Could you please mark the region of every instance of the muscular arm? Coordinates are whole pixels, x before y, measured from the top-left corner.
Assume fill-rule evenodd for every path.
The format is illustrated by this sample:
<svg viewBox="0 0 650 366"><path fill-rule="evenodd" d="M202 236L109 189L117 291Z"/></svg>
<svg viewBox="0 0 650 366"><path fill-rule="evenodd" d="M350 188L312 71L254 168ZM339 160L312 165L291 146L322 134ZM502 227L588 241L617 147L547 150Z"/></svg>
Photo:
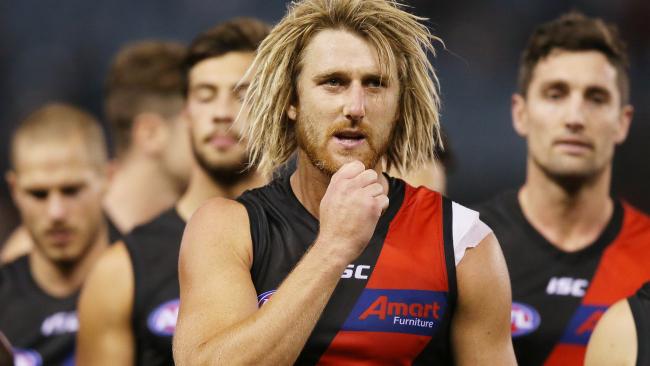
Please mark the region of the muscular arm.
<svg viewBox="0 0 650 366"><path fill-rule="evenodd" d="M258 310L256 292L251 279L252 247L247 212L241 204L221 199L211 201L195 213L187 226L181 247L179 269L181 304L174 342L174 358L177 365L234 364L275 365L292 364L296 360L332 293L346 265L357 256L366 245L387 200L385 196L378 197L377 189L382 190L380 184L368 186L363 179L376 181L378 174L359 174L364 168L360 163L353 169L349 169L352 176L360 175L355 182L331 183L321 204L320 213L321 223L319 236L316 241L266 304ZM355 191L360 187L375 193ZM341 237L329 233L344 232Z"/></svg>
<svg viewBox="0 0 650 366"><path fill-rule="evenodd" d="M476 247L467 251L464 257L457 267L458 299L458 306L452 324L452 341L456 363L460 365L516 365L511 339L510 324L511 298L510 285L505 262L498 243L494 235L490 234Z"/></svg>
<svg viewBox="0 0 650 366"><path fill-rule="evenodd" d="M127 250L123 242L118 242L105 252L92 270L83 287L78 306L78 312L80 324L77 340L77 356L76 365L132 365L134 361L134 337L131 325L131 320L134 292L134 284L133 271Z"/></svg>
<svg viewBox="0 0 650 366"><path fill-rule="evenodd" d="M598 323L590 339L587 350L585 360L585 366L615 365L626 366L632 366L636 364L637 354L638 351L636 329L630 308L626 298L613 305L603 316Z"/></svg>

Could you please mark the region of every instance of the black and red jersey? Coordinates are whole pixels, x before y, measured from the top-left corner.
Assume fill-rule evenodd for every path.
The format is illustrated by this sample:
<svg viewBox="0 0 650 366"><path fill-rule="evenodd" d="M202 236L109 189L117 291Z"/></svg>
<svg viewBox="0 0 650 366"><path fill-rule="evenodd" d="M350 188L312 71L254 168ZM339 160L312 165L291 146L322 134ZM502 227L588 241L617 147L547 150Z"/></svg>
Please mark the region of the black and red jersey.
<svg viewBox="0 0 650 366"><path fill-rule="evenodd" d="M513 297L512 326L513 343L518 362L522 365L582 365L588 341L597 322L610 305L629 296L646 281L650 279L650 218L626 204L616 201L612 217L606 227L597 239L584 249L574 252L566 252L559 249L546 240L526 219L519 204L516 192L509 192L501 195L479 208L481 219L491 227L499 240L506 260L511 280Z"/></svg>
<svg viewBox="0 0 650 366"><path fill-rule="evenodd" d="M488 228L478 220L478 214L459 205L426 188L414 188L397 179L389 178L389 207L380 218L369 244L360 256L345 269L337 286L296 362L302 365L325 364L389 364L393 365L450 364L452 360L449 332L456 301L456 264L461 258L465 248L477 245L489 232ZM253 261L251 273L261 307L270 298L317 237L319 222L300 203L291 189L288 175L275 180L265 187L246 192L238 199L247 209L253 243Z"/></svg>

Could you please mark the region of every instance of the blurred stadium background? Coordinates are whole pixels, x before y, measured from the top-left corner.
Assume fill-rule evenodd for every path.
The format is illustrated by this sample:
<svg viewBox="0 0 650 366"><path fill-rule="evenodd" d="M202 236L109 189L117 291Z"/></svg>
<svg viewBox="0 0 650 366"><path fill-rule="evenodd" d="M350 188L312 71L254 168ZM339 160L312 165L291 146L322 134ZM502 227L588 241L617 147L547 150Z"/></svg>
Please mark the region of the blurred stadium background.
<svg viewBox="0 0 650 366"><path fill-rule="evenodd" d="M646 211L650 211L650 85L650 0L472 0L444 1L404 0L415 14L428 18L434 33L444 39L446 50L438 44L438 56L434 61L441 83L443 99L442 122L450 139L457 165L449 177L448 195L459 202L470 205L487 198L501 190L515 187L523 182L525 169L525 143L512 131L509 108L511 95L515 88L519 54L535 25L573 9L616 23L627 41L631 58L632 102L637 109L630 136L619 150L615 162L613 191ZM23 0L0 2L0 171L9 169L8 155L9 137L13 127L33 109L48 101L62 101L80 105L102 118L102 84L112 56L124 43L145 39L164 39L188 42L198 33L223 20L236 16L254 16L274 24L283 15L287 2L278 0L139 0L65 0L53 2ZM0 243L17 223L16 213L11 203L4 179L0 185Z"/></svg>

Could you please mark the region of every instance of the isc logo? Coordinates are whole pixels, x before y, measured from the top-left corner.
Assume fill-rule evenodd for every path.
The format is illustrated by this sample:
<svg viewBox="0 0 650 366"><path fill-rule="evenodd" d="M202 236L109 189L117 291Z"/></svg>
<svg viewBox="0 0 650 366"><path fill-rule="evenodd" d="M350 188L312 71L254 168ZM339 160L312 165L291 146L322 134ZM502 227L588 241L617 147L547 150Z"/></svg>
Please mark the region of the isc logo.
<svg viewBox="0 0 650 366"><path fill-rule="evenodd" d="M549 282L546 289L547 294L550 295L571 296L580 298L584 297L587 288L589 284L588 280L582 279L576 279L568 277L552 277Z"/></svg>
<svg viewBox="0 0 650 366"><path fill-rule="evenodd" d="M368 279L368 272L372 266L366 265L359 265L349 264L343 272L341 278L344 279L352 278L359 279Z"/></svg>

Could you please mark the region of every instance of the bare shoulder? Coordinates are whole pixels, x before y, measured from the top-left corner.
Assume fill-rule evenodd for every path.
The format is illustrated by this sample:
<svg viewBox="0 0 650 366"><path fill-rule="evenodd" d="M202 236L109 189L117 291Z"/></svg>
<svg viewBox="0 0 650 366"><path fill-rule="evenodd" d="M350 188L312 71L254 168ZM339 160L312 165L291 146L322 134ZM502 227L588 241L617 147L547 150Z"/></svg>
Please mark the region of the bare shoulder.
<svg viewBox="0 0 650 366"><path fill-rule="evenodd" d="M109 247L102 255L94 266L85 282L82 292L81 299L81 308L86 303L91 303L94 308L100 307L104 300L109 300L107 310L113 309L115 310L124 309L130 311L133 299L134 283L133 271L129 254L123 241L118 241ZM105 290L110 288L110 292Z"/></svg>
<svg viewBox="0 0 650 366"><path fill-rule="evenodd" d="M452 339L457 365L495 364L504 365L516 365L511 339L510 327L511 293L509 279L505 261L496 237L491 232L476 246L468 249L457 267L458 305L452 325Z"/></svg>
<svg viewBox="0 0 650 366"><path fill-rule="evenodd" d="M234 200L218 197L210 199L197 209L189 220L188 225L192 225L193 230L210 230L215 231L217 226L220 231L233 224L240 224L248 221L248 217L245 206Z"/></svg>
<svg viewBox="0 0 650 366"><path fill-rule="evenodd" d="M470 275L479 275L488 269L492 270L497 277L502 278L507 282L509 282L506 264L498 241L494 234L490 233L482 239L480 243L475 248L468 248L463 258L457 266L457 271L465 276Z"/></svg>
<svg viewBox="0 0 650 366"><path fill-rule="evenodd" d="M637 350L636 329L633 317L627 299L623 299L611 306L601 318L593 332L589 342L585 359L585 365L591 366L606 365L636 365Z"/></svg>
<svg viewBox="0 0 650 366"><path fill-rule="evenodd" d="M8 263L19 257L28 253L33 246L32 240L26 228L21 225L12 232L5 242L0 248L0 263Z"/></svg>
<svg viewBox="0 0 650 366"><path fill-rule="evenodd" d="M248 214L244 205L234 200L222 198L212 198L195 211L188 223L184 232L181 247L181 262L189 257L201 256L223 250L224 246L235 251L238 256L247 259L252 259L252 252Z"/></svg>

